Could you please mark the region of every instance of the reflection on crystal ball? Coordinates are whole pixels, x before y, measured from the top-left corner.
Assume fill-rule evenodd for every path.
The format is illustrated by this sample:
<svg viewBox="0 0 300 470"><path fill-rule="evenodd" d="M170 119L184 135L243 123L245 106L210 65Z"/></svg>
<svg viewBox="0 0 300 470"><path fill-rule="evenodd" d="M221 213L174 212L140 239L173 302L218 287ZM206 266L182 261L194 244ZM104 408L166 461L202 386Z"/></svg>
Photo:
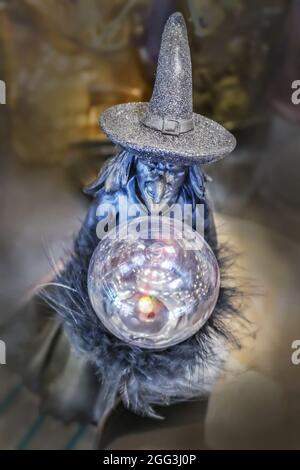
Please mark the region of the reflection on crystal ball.
<svg viewBox="0 0 300 470"><path fill-rule="evenodd" d="M134 220L120 229L118 237L109 233L100 241L94 252L90 263L88 275L88 290L91 303L96 313L106 328L119 339L142 348L159 349L168 347L183 341L200 329L210 316L217 302L220 285L219 267L214 254L204 238L185 225L184 232L172 220L160 217L155 219L163 220L164 230L149 227L149 217ZM136 227L140 229L137 234Z"/></svg>

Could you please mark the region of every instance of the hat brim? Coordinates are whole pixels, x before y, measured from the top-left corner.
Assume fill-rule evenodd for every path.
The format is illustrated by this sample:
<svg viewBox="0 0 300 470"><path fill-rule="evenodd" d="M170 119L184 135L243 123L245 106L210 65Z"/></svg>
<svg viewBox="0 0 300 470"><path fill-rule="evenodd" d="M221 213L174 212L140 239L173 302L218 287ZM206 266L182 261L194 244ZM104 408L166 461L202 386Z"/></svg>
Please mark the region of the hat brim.
<svg viewBox="0 0 300 470"><path fill-rule="evenodd" d="M100 124L103 130L112 142L118 144L127 150L134 152L140 156L147 158L156 157L158 158L163 157L173 162L187 164L204 164L219 160L229 153L232 152L236 145L236 140L234 136L222 126L214 121L198 114L194 113L194 129L183 134L178 135L169 135L149 128L143 125L141 121L148 107L148 103L130 103L113 106L101 114Z"/></svg>

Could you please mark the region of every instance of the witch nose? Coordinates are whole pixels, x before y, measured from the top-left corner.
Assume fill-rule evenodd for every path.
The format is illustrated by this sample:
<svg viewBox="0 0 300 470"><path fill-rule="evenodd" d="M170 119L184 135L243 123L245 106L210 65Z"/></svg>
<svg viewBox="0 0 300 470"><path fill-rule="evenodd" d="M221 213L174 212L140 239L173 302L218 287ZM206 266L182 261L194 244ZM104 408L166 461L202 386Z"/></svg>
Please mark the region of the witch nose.
<svg viewBox="0 0 300 470"><path fill-rule="evenodd" d="M155 176L163 176L165 173L165 169L163 168L161 168L157 166L158 167L155 167L152 171L152 175Z"/></svg>
<svg viewBox="0 0 300 470"><path fill-rule="evenodd" d="M160 203L164 194L166 185L165 183L165 179L162 177L160 177L155 183L153 190L153 197L154 201L156 204Z"/></svg>

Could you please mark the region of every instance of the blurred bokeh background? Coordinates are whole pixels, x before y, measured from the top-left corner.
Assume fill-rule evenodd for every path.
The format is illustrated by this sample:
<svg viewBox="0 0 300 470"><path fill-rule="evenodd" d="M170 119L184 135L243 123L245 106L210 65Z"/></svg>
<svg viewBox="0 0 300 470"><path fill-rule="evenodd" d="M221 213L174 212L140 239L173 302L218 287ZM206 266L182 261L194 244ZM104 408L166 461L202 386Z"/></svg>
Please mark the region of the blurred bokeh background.
<svg viewBox="0 0 300 470"><path fill-rule="evenodd" d="M118 440L118 420L110 444L116 448L300 448L300 367L291 363L292 342L300 338L300 310L298 281L300 273L300 193L299 189L300 149L300 92L296 95L295 81L300 80L300 0L110 0L0 0L0 78L6 85L5 98L0 105L0 178L1 200L0 267L0 325L10 320L26 292L38 284L50 269L51 261L60 259L79 227L90 201L81 191L84 185L91 181L114 149L98 127L99 113L113 104L134 101L147 101L151 94L162 30L168 16L177 9L183 13L187 23L192 55L195 111L215 119L233 132L239 144L231 156L204 169L214 181L208 186L217 215L220 239L229 240L240 255L236 276L251 283L251 295L243 307L245 316L251 321L251 332L238 331L243 348L231 351L226 370L209 399L207 417L173 428L155 429L141 435L132 427L131 434ZM12 372L9 362L0 366L0 448L91 448L95 429L78 423L63 424L39 412L39 399L22 386L20 377Z"/></svg>

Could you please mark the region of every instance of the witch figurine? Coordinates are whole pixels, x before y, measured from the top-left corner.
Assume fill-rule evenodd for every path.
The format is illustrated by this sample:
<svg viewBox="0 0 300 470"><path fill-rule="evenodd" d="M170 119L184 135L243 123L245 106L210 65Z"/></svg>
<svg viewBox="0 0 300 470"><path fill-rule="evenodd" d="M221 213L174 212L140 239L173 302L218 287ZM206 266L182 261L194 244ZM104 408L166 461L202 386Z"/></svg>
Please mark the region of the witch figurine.
<svg viewBox="0 0 300 470"><path fill-rule="evenodd" d="M85 190L94 200L74 244L72 251L52 280L13 319L5 330L9 352L28 386L41 395L43 410L67 421L74 419L102 425L116 408L145 417L163 418L176 403L207 396L221 369L226 353L226 341L230 336L228 317L236 312L233 300L235 289L226 287L226 270L220 252L212 212L205 189L207 179L201 166L218 160L235 149L235 138L218 123L193 112L191 59L185 22L181 13L175 13L168 19L163 33L154 88L150 102L122 104L107 109L101 116L101 128L116 145L116 154L102 170L96 180ZM20 329L20 321L24 330L15 341L13 331Z"/></svg>

